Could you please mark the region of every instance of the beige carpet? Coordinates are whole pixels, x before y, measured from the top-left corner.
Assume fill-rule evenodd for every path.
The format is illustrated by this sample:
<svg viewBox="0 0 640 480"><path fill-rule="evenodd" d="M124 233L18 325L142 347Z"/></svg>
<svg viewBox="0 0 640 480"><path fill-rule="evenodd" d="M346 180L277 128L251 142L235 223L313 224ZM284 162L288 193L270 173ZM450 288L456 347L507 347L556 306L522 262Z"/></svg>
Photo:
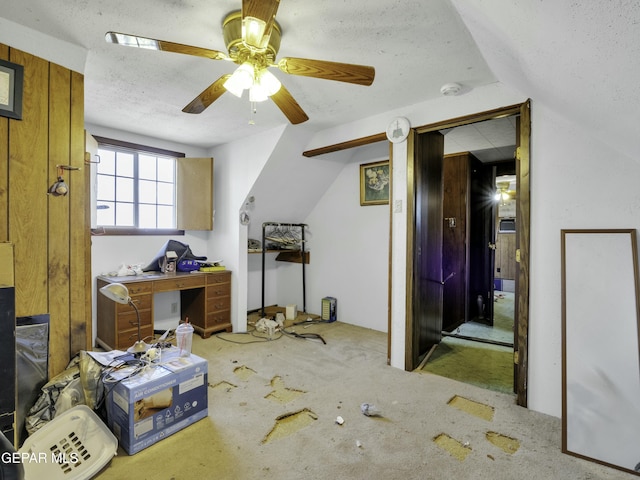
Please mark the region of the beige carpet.
<svg viewBox="0 0 640 480"><path fill-rule="evenodd" d="M296 328L301 333L319 332L327 343L286 337L267 342L238 345L213 337L206 339L194 338L194 352L209 360L209 416L193 425L131 457L122 450L96 478L110 480L276 479L280 480L319 479L403 479L617 479L637 477L561 453L561 421L517 406L512 395L489 391L431 374L406 372L386 365L387 335L337 322ZM361 413L361 403L373 404L381 416L368 417ZM222 334L224 338L240 341L257 340L249 335ZM335 421L342 416L342 426Z"/></svg>

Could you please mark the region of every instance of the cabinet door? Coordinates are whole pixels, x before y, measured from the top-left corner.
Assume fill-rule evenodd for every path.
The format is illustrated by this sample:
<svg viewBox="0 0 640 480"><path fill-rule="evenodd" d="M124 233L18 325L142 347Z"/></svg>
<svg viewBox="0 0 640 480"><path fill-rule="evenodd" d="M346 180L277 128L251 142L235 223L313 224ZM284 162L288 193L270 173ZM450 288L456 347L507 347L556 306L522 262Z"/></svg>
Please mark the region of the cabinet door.
<svg viewBox="0 0 640 480"><path fill-rule="evenodd" d="M176 191L178 195L177 204L177 216L178 228L184 230L213 230L213 210L214 162L213 158L178 158L177 163L177 186Z"/></svg>

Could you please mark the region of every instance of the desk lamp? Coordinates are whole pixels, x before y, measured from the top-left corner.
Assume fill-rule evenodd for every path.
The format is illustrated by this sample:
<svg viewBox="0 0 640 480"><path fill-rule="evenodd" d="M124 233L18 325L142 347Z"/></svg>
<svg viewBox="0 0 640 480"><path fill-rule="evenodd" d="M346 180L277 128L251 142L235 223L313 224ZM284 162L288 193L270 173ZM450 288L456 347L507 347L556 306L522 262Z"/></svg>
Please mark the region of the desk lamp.
<svg viewBox="0 0 640 480"><path fill-rule="evenodd" d="M99 291L108 298L118 303L131 305L136 313L137 318L138 340L126 351L135 354L144 353L149 349L149 345L144 342L141 337L141 324L139 311L129 295L128 287L120 283L111 283L102 287Z"/></svg>

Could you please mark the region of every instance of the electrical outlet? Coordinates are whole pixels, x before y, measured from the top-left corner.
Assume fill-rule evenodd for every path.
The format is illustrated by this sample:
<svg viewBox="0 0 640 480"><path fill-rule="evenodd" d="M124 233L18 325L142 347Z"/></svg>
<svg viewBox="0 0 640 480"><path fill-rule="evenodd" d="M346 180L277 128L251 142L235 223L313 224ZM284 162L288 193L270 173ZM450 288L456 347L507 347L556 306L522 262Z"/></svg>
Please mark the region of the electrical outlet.
<svg viewBox="0 0 640 480"><path fill-rule="evenodd" d="M171 313L174 314L178 313L178 304L177 302L173 302L171 305Z"/></svg>

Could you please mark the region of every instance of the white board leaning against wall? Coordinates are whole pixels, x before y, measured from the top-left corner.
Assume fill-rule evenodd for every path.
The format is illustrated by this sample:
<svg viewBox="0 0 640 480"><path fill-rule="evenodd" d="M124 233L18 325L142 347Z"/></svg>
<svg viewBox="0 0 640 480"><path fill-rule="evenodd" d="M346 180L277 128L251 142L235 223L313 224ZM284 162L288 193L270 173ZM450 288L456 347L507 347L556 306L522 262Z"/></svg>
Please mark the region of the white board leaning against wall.
<svg viewBox="0 0 640 480"><path fill-rule="evenodd" d="M636 229L602 230L562 230L563 380L563 395L562 418L563 434L562 449L564 453L591 460L622 470L640 475L640 363L638 305L638 263Z"/></svg>

